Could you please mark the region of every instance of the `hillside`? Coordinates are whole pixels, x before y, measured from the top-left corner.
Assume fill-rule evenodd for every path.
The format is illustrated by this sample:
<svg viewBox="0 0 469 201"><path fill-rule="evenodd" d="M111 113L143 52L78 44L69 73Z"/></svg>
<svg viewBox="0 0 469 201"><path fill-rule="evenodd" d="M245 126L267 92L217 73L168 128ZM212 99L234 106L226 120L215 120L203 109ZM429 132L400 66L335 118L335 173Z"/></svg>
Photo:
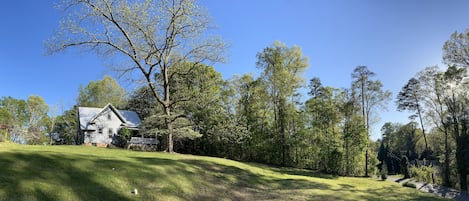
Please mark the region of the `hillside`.
<svg viewBox="0 0 469 201"><path fill-rule="evenodd" d="M176 154L135 152L131 151L80 146L39 146L19 145L8 143L0 143L0 200L140 200L423 200L444 200L412 189L401 187L394 183L365 178L335 177L314 172L285 168L275 168L263 165L243 163L225 159ZM136 187L138 194L132 192Z"/></svg>

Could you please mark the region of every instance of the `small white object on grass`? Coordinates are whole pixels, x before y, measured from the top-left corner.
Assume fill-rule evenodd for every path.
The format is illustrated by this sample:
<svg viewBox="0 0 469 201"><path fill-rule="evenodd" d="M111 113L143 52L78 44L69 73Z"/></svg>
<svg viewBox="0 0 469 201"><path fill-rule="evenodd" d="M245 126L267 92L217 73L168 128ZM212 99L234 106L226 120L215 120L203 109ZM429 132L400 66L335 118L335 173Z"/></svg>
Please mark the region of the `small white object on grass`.
<svg viewBox="0 0 469 201"><path fill-rule="evenodd" d="M135 187L132 193L134 193L136 196L138 193L138 191Z"/></svg>

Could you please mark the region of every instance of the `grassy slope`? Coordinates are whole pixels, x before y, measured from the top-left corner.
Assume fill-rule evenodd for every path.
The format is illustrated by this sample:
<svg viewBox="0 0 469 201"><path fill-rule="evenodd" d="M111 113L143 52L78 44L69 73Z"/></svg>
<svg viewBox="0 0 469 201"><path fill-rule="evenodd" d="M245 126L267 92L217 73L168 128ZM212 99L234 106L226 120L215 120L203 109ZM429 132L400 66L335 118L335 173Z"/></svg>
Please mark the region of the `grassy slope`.
<svg viewBox="0 0 469 201"><path fill-rule="evenodd" d="M336 177L296 169L276 168L263 165L242 163L225 159L175 154L134 152L125 150L115 150L102 148L78 146L29 146L6 143L0 143L0 200L185 200L423 200L444 200L407 188L401 187L394 183L362 178ZM131 193L134 188L138 188L138 196Z"/></svg>

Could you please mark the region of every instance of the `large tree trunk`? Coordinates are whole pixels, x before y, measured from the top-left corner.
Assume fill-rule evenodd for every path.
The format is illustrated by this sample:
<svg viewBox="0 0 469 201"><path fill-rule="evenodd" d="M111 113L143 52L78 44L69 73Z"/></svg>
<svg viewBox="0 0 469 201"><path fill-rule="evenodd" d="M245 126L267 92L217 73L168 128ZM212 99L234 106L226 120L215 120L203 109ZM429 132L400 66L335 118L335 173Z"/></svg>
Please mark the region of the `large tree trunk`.
<svg viewBox="0 0 469 201"><path fill-rule="evenodd" d="M444 158L445 156L444 166L443 183L444 186L446 186L450 187L451 186L450 173L450 154L448 138L448 131L446 125L444 129L445 137L445 151Z"/></svg>
<svg viewBox="0 0 469 201"><path fill-rule="evenodd" d="M173 142L172 129L172 125L171 114L169 106L165 106L165 113L166 117L165 121L167 128L168 132L167 141L168 139L167 146L167 152L171 153L175 152L173 150Z"/></svg>
<svg viewBox="0 0 469 201"><path fill-rule="evenodd" d="M465 146L467 146L467 142L464 138L464 136L460 136L457 140L457 148L456 157L458 174L460 186L461 191L468 191L467 186L468 188L467 181L467 175L468 173L467 168L468 168L466 164L467 163L466 159L467 157L465 152L466 152Z"/></svg>
<svg viewBox="0 0 469 201"><path fill-rule="evenodd" d="M456 150L456 155L457 167L460 185L461 191L468 191L467 178L468 173L469 155L468 150L469 152L469 145L468 132L467 123L464 119L462 122L461 120L462 127L460 131L461 132L457 138L456 139L456 146L457 146Z"/></svg>
<svg viewBox="0 0 469 201"><path fill-rule="evenodd" d="M427 155L429 150L428 145L426 135L423 123L421 112L418 101L417 102L417 110L419 118L422 131L423 137L424 137L425 147L425 153L427 153ZM425 157L427 157L426 155Z"/></svg>
<svg viewBox="0 0 469 201"><path fill-rule="evenodd" d="M362 80L361 83L361 90L362 112L364 123L364 124L368 138L369 138L369 133L368 126L369 128L368 121L368 116L366 116L365 107L365 81ZM365 177L368 177L368 159L369 155L368 150L368 141L366 144L365 161Z"/></svg>
<svg viewBox="0 0 469 201"><path fill-rule="evenodd" d="M280 104L278 114L279 112L279 121L280 137L280 141L281 153L282 163L281 161L282 166L285 166L286 164L286 127L285 123L286 119L285 117L286 103L285 104L286 100L284 98L280 98Z"/></svg>

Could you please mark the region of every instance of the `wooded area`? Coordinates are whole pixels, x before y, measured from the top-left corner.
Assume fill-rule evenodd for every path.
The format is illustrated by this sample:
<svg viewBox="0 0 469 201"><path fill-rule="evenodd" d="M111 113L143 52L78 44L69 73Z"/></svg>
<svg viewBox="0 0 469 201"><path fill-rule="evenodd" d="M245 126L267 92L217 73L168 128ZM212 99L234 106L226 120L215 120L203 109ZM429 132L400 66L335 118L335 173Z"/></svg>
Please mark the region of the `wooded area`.
<svg viewBox="0 0 469 201"><path fill-rule="evenodd" d="M410 79L395 99L398 111L410 111L409 123L404 125L388 122L382 126L382 138L377 142L370 141L370 128L392 97L372 70L365 66L357 66L351 74L351 85L343 89L323 85L319 77L303 78L303 72L308 68L309 58L303 54L299 46L290 46L278 41L258 52L256 66L262 73L258 76L245 74L225 80L212 66L224 58L225 45L220 38L206 34L210 24L205 13L191 0L138 1L130 5L124 1L81 1L77 0L63 6L66 10L77 9L83 12L73 12L46 45L51 53L59 52L71 47L78 47L95 52L104 58L115 57L128 61L114 68L120 72L135 75L135 83L142 83L138 89L126 92L113 78L106 76L101 80L80 87L76 105L57 116L56 109L50 109L41 97L31 95L26 101L4 96L0 101L0 139L31 144L77 144L79 137L77 131L77 106L102 107L109 103L122 109L137 111L143 121L139 133L148 136L156 136L159 140L159 151L163 151L215 156L282 166L315 169L335 175L366 176L382 173L404 173L408 163L415 164L420 160L431 161L429 170L442 184L467 191L467 177L469 169L469 100L467 76L469 65L469 32L454 33L444 45L443 61L449 66L443 70L437 66L425 68ZM307 85L307 95L299 92ZM415 165L416 171L422 166Z"/></svg>

